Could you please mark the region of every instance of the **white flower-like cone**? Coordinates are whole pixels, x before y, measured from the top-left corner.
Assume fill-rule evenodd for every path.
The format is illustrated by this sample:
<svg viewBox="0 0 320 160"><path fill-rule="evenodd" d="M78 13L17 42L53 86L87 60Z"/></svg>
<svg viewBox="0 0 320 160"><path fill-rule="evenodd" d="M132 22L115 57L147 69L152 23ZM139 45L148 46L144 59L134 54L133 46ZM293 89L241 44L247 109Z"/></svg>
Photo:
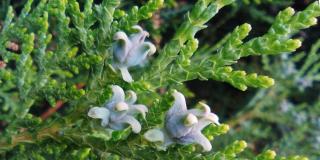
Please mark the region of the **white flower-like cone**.
<svg viewBox="0 0 320 160"><path fill-rule="evenodd" d="M112 88L113 96L110 101L109 101L102 107L94 107L89 110L88 115L89 117L94 118L100 119L102 120L101 124L103 127L107 127L114 130L121 130L125 129L129 124L131 127L133 132L138 133L141 131L141 126L139 121L134 117L137 114L141 114L145 119L145 113L148 112L148 108L144 105L140 104L133 104L136 102L137 98L136 94L132 91L128 91L130 97L127 101L125 98L125 94L122 88L116 85L112 85L111 88Z"/></svg>
<svg viewBox="0 0 320 160"><path fill-rule="evenodd" d="M147 56L155 53L156 52L156 48L153 44L149 42L145 42L145 38L150 35L149 34L149 33L143 30L140 26L136 25L132 27L133 29L137 30L137 33L131 34L128 38L127 34L121 31L117 32L113 37L113 38L116 42L113 48L113 54L115 62L114 66L120 70L122 75L123 80L127 82L132 82L133 80L128 70L130 67L138 65L143 63L143 62L147 57Z"/></svg>
<svg viewBox="0 0 320 160"><path fill-rule="evenodd" d="M158 142L158 147L165 150L168 146L174 143L185 144L191 144L196 143L202 146L204 151L210 151L212 147L210 142L201 132L201 130L211 123L219 125L219 119L217 115L211 112L210 107L203 103L200 103L200 108L197 108L188 110L186 106L185 97L179 92L174 92L173 95L175 99L173 106L169 110L166 115L164 128L160 128L152 129L148 131L144 134L145 139L151 142Z"/></svg>

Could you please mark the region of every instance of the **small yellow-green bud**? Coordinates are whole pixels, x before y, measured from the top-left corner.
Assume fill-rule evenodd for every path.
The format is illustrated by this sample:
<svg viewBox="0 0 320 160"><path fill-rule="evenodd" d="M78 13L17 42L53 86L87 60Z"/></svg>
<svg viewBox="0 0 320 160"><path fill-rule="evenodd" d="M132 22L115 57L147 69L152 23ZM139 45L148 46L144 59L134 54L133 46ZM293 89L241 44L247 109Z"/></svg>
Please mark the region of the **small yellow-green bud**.
<svg viewBox="0 0 320 160"><path fill-rule="evenodd" d="M246 76L246 72L244 71L239 71L240 76Z"/></svg>
<svg viewBox="0 0 320 160"><path fill-rule="evenodd" d="M291 7L286 8L283 12L285 12L288 16L292 16L295 12L295 10Z"/></svg>
<svg viewBox="0 0 320 160"><path fill-rule="evenodd" d="M224 67L224 71L226 72L230 72L229 73L233 71L233 68L229 66L228 67Z"/></svg>
<svg viewBox="0 0 320 160"><path fill-rule="evenodd" d="M57 81L56 80L52 80L50 81L51 85L55 86L53 85L57 85Z"/></svg>
<svg viewBox="0 0 320 160"><path fill-rule="evenodd" d="M238 87L241 91L243 91L247 90L248 87L244 84L239 84Z"/></svg>
<svg viewBox="0 0 320 160"><path fill-rule="evenodd" d="M212 141L214 138L214 136L210 135L206 137L208 138L208 140Z"/></svg>
<svg viewBox="0 0 320 160"><path fill-rule="evenodd" d="M255 78L257 78L257 74L255 73L253 73L249 75L250 77L251 78L257 79Z"/></svg>
<svg viewBox="0 0 320 160"><path fill-rule="evenodd" d="M313 17L310 19L309 18L308 24L311 25L316 25L317 23L317 19Z"/></svg>
<svg viewBox="0 0 320 160"><path fill-rule="evenodd" d="M161 7L163 5L164 1L165 0L157 0L156 2L157 6Z"/></svg>
<svg viewBox="0 0 320 160"><path fill-rule="evenodd" d="M97 56L97 61L100 62L104 59L100 56Z"/></svg>
<svg viewBox="0 0 320 160"><path fill-rule="evenodd" d="M33 115L29 113L27 114L26 114L25 118L28 119L32 119L33 117Z"/></svg>
<svg viewBox="0 0 320 160"><path fill-rule="evenodd" d="M222 124L221 126L220 124L221 132L226 133L230 130L230 129L229 125L225 124Z"/></svg>
<svg viewBox="0 0 320 160"><path fill-rule="evenodd" d="M264 80L265 85L264 83L264 87L269 87L273 85L274 85L275 82L274 79L271 78L267 76L260 76L260 78L263 82Z"/></svg>
<svg viewBox="0 0 320 160"><path fill-rule="evenodd" d="M76 53L77 55L78 49L77 47L73 47L67 54L68 57L70 58L75 57Z"/></svg>
<svg viewBox="0 0 320 160"><path fill-rule="evenodd" d="M236 146L238 147L236 148L238 153L243 151L247 146L247 144L244 140L240 140L240 142L239 140Z"/></svg>
<svg viewBox="0 0 320 160"><path fill-rule="evenodd" d="M149 89L151 89L151 84L147 82L144 81L142 84L144 88Z"/></svg>
<svg viewBox="0 0 320 160"><path fill-rule="evenodd" d="M85 95L86 92L84 91L86 90L80 89L79 92L81 96Z"/></svg>
<svg viewBox="0 0 320 160"><path fill-rule="evenodd" d="M302 44L300 40L298 39L292 39L287 41L287 45L288 49L293 50L297 49L297 48L301 47Z"/></svg>
<svg viewBox="0 0 320 160"><path fill-rule="evenodd" d="M125 11L121 10L116 10L114 13L115 18L116 17L120 17L118 18L125 16L126 15Z"/></svg>
<svg viewBox="0 0 320 160"><path fill-rule="evenodd" d="M240 26L240 33L239 31L240 35L240 39L242 39L246 37L246 35L247 37L252 28L250 24L246 23L244 23L244 24Z"/></svg>
<svg viewBox="0 0 320 160"><path fill-rule="evenodd" d="M272 150L267 150L265 153L266 156L270 159L274 159L276 156L276 152Z"/></svg>
<svg viewBox="0 0 320 160"><path fill-rule="evenodd" d="M250 24L246 23L245 23L241 26L243 26L244 31L248 32L251 31L252 28Z"/></svg>

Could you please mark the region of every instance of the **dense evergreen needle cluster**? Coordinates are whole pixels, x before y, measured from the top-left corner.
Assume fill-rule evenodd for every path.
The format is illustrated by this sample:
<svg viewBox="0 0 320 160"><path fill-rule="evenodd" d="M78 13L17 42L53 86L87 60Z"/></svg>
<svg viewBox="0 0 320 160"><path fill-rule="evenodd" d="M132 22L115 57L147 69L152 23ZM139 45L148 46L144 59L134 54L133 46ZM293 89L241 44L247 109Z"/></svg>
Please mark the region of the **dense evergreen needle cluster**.
<svg viewBox="0 0 320 160"><path fill-rule="evenodd" d="M28 0L12 6L4 2L0 4L6 12L5 19L1 20L0 41L0 159L163 159L214 159L299 160L308 159L303 156L295 156L295 154L311 154L315 158L320 155L316 150L320 150L320 103L316 101L309 104L291 101L294 92L302 92L320 80L320 56L317 52L320 47L320 41L316 42L306 56L302 53L291 56L286 55L296 51L302 44L302 38L293 35L318 23L316 18L320 15L320 4L316 1L310 4L303 10L296 12L291 6L279 12L275 18L266 16L262 19L272 24L264 34L255 37L248 34L253 29L249 23L240 24L222 38L215 44L201 44L195 35L200 31L208 29L206 24L223 8L254 3L249 0L240 1L228 0L198 0L184 9L188 10L171 35L160 35L167 39L160 44L156 38L165 28L157 24L162 13L171 15L170 9L179 3L172 0L150 0L137 7L132 2L117 0ZM202 102L195 105L187 105L185 98L191 94L184 82L197 79L224 82L242 91L246 91L250 86L258 90L249 102L244 111L224 123L218 113L212 113L213 108ZM244 135L255 137L272 132L264 130L254 118L281 125L291 123L292 127L281 132L293 131L293 135L287 134L284 138L269 146L270 149L279 149L281 154L277 156L275 151L266 149L256 154L243 152L248 145L242 138L246 139L241 132L249 132ZM262 58L260 65L269 76L238 69L237 63L242 57L257 56ZM298 137L308 134L316 144L303 152L293 153L282 145L290 142L293 147L304 141ZM216 140L221 135L225 134L231 129L228 140ZM253 8L251 11L262 17L266 13ZM237 132L239 126L243 125L246 130ZM295 127L304 124L305 128ZM267 3L281 3L268 1ZM292 118L298 121L291 122ZM228 97L231 102L233 97Z"/></svg>

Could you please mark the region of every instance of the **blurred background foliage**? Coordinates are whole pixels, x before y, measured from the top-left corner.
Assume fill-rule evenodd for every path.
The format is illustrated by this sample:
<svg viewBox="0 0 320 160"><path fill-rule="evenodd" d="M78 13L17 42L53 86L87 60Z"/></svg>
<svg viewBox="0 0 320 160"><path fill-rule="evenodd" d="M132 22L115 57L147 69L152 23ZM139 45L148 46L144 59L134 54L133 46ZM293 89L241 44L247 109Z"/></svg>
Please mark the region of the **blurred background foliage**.
<svg viewBox="0 0 320 160"><path fill-rule="evenodd" d="M246 91L241 91L225 83L213 81L204 81L196 80L188 82L184 90L189 90L188 104L194 104L200 100L204 100L211 106L213 111L218 115L223 123L229 124L231 129L228 134L216 138L213 145L214 150L231 143L238 139L244 139L248 144L248 149L240 154L245 154L250 157L267 149L273 149L280 155L300 154L308 156L311 159L320 159L320 71L320 43L319 39L320 31L320 25L299 32L294 37L303 40L303 45L295 53L279 56L250 57L242 58L233 68L244 68L247 72L262 73L274 78L276 82L274 86L267 89L258 89L250 88ZM281 10L291 5L295 10L302 10L314 0L238 0L233 5L229 6L222 10L207 24L208 28L200 32L196 36L201 43L200 49L211 47L222 39L226 33L230 32L238 25L246 22L251 24L253 29L247 39L261 35L266 32L274 20L275 15ZM152 17L152 19L143 21L141 25L148 30L151 34L152 41L158 46L163 46L173 35L175 31L183 20L182 16L190 9L195 2L194 0L165 0L165 7L159 12ZM0 5L0 19L4 19L9 5L14 7L15 12L19 13L26 0L1 0ZM130 1L124 0L121 4L123 9L129 8L133 5L141 5L147 1L141 0ZM32 111L36 114L40 111ZM96 4L101 1L95 0ZM80 4L85 2L79 0Z"/></svg>

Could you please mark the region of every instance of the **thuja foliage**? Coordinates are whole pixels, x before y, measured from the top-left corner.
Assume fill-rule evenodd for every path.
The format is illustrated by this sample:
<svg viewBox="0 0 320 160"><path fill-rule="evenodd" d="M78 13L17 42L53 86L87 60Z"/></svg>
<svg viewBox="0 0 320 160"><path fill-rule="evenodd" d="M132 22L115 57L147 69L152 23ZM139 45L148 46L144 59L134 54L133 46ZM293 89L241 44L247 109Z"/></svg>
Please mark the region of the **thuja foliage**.
<svg viewBox="0 0 320 160"><path fill-rule="evenodd" d="M249 102L245 105L245 109L236 116L231 119L228 123L231 128L244 128L237 131L233 130L229 136L232 139L242 138L246 139L244 136L250 137L250 141L253 143L262 139L270 139L268 146L282 149L278 151L283 155L290 153L308 154L310 159L319 159L319 123L319 92L312 90L317 89L317 82L319 82L319 69L320 59L319 50L320 40L313 44L309 52L301 52L291 56L283 55L276 59L272 59L267 56L263 57L263 66L277 81L276 86L269 89L260 89ZM227 143L228 140L224 139L222 143ZM275 132L279 132L282 136L278 136ZM272 124L278 127L270 127ZM309 135L306 139L305 135ZM270 114L275 115L271 117Z"/></svg>
<svg viewBox="0 0 320 160"><path fill-rule="evenodd" d="M315 25L320 14L320 6L318 2L311 3L306 9L296 12L290 7L284 9L273 19L268 32L256 37L248 37L252 27L249 23L240 24L218 42L209 46L201 45L195 35L202 30L206 30L206 23L225 7L237 3L232 0L199 0L189 8L182 21L164 44L155 44L157 35L161 34L161 27L150 29L150 33L144 28L162 12L175 5L175 1L151 0L138 7L129 2L122 2L118 0L104 0L98 3L91 0L80 1L72 0L43 0L37 1L29 0L24 3L22 8L3 4L7 14L1 26L0 41L0 53L1 61L0 76L1 80L0 91L1 102L0 119L1 124L0 155L3 159L154 159L255 159L259 160L284 159L307 159L307 157L281 152L281 156L277 156L276 152L270 149L249 157L241 154L248 145L245 141L238 139L219 148L214 146L216 138L227 133L232 125L224 124L208 105L202 102L193 106L187 105L184 97L192 94L184 87L184 82L197 79L204 80L209 79L226 83L244 92L248 87L265 89L257 92L258 98L252 100L249 106L263 106L260 101L273 101L279 98L288 107L290 102L284 101L291 94L281 86L265 90L276 82L270 77L233 68L241 58L251 56L262 56L264 68L276 79L281 79L281 73L272 72L280 69L292 77L292 83L287 84L293 88L299 84L298 90L303 90L319 79L319 57L317 53L320 44L315 44L301 69L297 69L294 63L301 60L302 56L284 57L274 65L269 56L275 57L296 51L302 44L301 40L292 38L297 32ZM307 111L312 118L317 116L312 114L313 110L308 108ZM276 93L264 99L268 92ZM264 117L259 107L257 115ZM51 115L63 106L63 110ZM301 108L305 108L305 104L301 104ZM278 83L285 83L284 79ZM320 108L317 103L315 109Z"/></svg>

